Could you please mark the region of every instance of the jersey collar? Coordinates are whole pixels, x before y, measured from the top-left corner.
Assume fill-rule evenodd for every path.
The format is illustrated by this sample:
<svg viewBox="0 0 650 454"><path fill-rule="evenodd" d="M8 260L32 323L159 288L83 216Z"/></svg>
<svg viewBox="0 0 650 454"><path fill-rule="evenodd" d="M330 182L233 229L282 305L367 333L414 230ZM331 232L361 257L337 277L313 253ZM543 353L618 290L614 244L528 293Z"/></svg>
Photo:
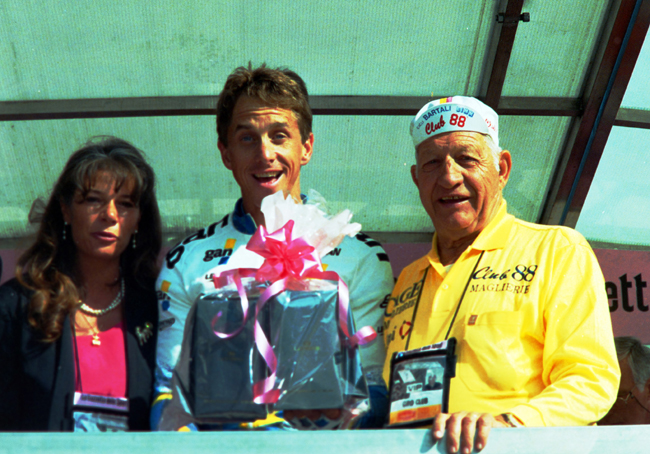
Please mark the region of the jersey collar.
<svg viewBox="0 0 650 454"><path fill-rule="evenodd" d="M243 205L243 201L241 198L236 202L234 210L232 214L232 222L235 229L241 233L247 234L251 235L255 233L257 226L254 220L251 215L245 212Z"/></svg>
<svg viewBox="0 0 650 454"><path fill-rule="evenodd" d="M241 197L236 203L234 210L232 214L232 221L233 225L237 231L244 234L253 235L257 229L257 225L251 215L245 212L243 205L243 201ZM307 198L304 194L301 194L301 201L306 204Z"/></svg>

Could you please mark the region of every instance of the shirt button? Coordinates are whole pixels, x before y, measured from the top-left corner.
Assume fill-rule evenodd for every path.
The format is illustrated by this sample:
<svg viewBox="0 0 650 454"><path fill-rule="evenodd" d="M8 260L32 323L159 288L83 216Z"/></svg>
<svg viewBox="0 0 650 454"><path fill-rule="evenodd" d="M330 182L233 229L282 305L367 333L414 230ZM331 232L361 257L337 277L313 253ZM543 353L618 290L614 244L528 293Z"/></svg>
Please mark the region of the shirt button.
<svg viewBox="0 0 650 454"><path fill-rule="evenodd" d="M447 290L448 288L448 284L443 284L442 286L443 290Z"/></svg>

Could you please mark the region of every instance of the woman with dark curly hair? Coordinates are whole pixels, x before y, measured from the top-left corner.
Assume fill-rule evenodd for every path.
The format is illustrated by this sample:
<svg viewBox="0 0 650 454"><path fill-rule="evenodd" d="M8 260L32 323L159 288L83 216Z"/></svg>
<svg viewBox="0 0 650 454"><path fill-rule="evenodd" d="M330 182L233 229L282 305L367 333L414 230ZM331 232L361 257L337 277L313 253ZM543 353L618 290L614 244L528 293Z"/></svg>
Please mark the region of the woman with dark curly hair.
<svg viewBox="0 0 650 454"><path fill-rule="evenodd" d="M98 137L72 154L54 187L46 207L35 242L19 259L15 278L0 286L0 430L23 431L40 431L147 430L151 402L158 315L154 288L161 244L161 222L154 190L155 177L142 152L126 141L112 137Z"/></svg>

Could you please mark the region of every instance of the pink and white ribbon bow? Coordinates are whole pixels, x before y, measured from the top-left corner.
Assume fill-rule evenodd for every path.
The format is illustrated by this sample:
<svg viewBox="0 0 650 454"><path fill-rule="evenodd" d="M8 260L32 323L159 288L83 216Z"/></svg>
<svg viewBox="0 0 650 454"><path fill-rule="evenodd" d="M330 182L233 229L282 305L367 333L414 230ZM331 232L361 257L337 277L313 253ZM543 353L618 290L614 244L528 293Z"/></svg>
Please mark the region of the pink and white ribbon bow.
<svg viewBox="0 0 650 454"><path fill-rule="evenodd" d="M301 279L309 276L310 272L318 271L323 272L320 258L314 247L310 245L302 238L292 239L292 233L295 221L290 220L283 227L272 233L267 233L265 226L260 226L245 247L266 259L256 274L256 280L261 281L270 281L274 282L285 278L292 277L296 279Z"/></svg>
<svg viewBox="0 0 650 454"><path fill-rule="evenodd" d="M349 311L349 292L347 286L334 271L323 271L320 258L314 247L301 238L292 239L294 221L290 220L283 227L272 233L268 233L264 226L260 226L247 245L246 248L265 258L263 265L257 270L251 269L231 270L216 274L213 278L216 288L222 287L224 280L235 283L240 297L244 320L241 327L229 334L213 331L221 338L230 338L241 332L247 320L249 304L240 278L254 276L257 281L269 281L274 282L260 295L255 313L254 337L256 346L269 368L271 373L267 378L253 384L254 402L260 404L276 403L281 391L273 388L276 380L277 358L258 320L258 313L269 299L287 289L289 279L302 279L311 278L338 281L339 326L346 337L350 346L363 345L370 342L376 338L376 333L372 327L368 326L361 328L352 336L348 325ZM219 312L212 321L212 328L221 315Z"/></svg>

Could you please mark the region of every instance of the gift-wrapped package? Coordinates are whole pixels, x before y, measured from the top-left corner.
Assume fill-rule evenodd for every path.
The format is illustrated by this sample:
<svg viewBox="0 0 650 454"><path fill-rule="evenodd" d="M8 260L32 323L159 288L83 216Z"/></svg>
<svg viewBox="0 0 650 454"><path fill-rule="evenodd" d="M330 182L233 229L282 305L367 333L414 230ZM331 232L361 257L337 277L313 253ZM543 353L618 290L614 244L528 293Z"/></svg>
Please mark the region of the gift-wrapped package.
<svg viewBox="0 0 650 454"><path fill-rule="evenodd" d="M202 296L195 302L191 343L191 357L189 366L190 390L188 400L195 418L205 422L252 421L265 418L267 414L266 406L253 403L252 384L266 377L266 365L255 348L253 327L254 317L248 316L245 320L240 297L235 288L225 288ZM260 292L259 285L246 285L245 290L248 296L249 312L254 313ZM263 309L257 319L267 326L267 311ZM214 332L229 333L238 332L234 336L227 338L218 337Z"/></svg>
<svg viewBox="0 0 650 454"><path fill-rule="evenodd" d="M290 281L287 289L270 300L267 304L270 311L270 326L273 349L277 358L275 389L280 391L277 401L274 405L275 410L343 408L351 398L363 398L367 396L366 382L361 372L358 349L349 346L338 325L338 288L336 282L324 280ZM349 312L349 323L353 323Z"/></svg>
<svg viewBox="0 0 650 454"><path fill-rule="evenodd" d="M334 271L324 272L319 259L337 246L345 235L355 235L361 225L349 224L350 214L344 212L329 220L314 206L299 205L277 193L263 199L262 208L268 230L262 225L246 246L235 251L227 265L214 271L215 290L200 297L192 307L191 350L188 402L194 420L201 422L242 422L263 419L267 414L267 405L273 405L274 410L341 408L344 414L342 428L368 409L368 389L361 367L358 346L376 335L369 326L356 335L346 286Z"/></svg>

